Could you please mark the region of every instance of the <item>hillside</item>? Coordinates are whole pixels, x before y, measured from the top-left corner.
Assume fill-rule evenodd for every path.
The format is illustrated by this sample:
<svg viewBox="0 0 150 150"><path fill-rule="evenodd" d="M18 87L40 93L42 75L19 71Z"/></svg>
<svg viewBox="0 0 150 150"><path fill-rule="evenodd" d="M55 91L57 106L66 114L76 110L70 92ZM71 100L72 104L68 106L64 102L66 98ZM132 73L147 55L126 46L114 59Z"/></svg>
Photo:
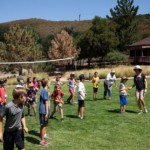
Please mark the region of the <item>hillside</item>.
<svg viewBox="0 0 150 150"><path fill-rule="evenodd" d="M40 19L26 19L24 20L20 20L3 23L0 24L0 27L4 27L2 28L9 27L11 25L20 24L22 26L30 26L41 35L42 38L44 38L51 34L55 34L59 32L66 27L73 27L75 30L80 32L85 31L90 28L92 24L92 20L73 21L51 21ZM142 37L150 36L150 14L147 14L143 15L138 15L135 20L135 21L137 24L138 30L137 34L139 38L144 38Z"/></svg>
<svg viewBox="0 0 150 150"><path fill-rule="evenodd" d="M59 32L66 27L73 27L76 31L80 31L81 32L86 30L89 29L92 24L92 22L90 21L51 21L40 19L28 19L24 20L19 20L10 22L2 23L1 22L0 27L10 27L8 26L18 24L22 26L28 26L26 25L30 26L41 35L42 38L46 37L51 34L55 34Z"/></svg>

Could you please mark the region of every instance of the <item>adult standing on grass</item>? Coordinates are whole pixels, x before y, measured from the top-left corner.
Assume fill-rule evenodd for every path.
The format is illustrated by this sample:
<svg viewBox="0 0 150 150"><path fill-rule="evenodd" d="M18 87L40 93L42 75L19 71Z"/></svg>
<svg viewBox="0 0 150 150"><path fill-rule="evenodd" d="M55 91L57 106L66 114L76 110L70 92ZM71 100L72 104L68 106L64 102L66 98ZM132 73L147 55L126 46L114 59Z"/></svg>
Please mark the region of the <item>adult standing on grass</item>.
<svg viewBox="0 0 150 150"><path fill-rule="evenodd" d="M116 82L115 70L111 70L111 72L107 74L106 79L104 81L104 98L105 100L108 92L108 96L110 100L112 96L112 87L114 83L117 89L118 88Z"/></svg>
<svg viewBox="0 0 150 150"><path fill-rule="evenodd" d="M24 115L23 110L24 112L24 106L26 99L26 90L22 87L18 88L15 88L12 93L14 100L10 102L6 105L5 111L3 113L2 117L6 116L6 120L4 128L3 141L3 149L6 150L14 150L14 143L18 149L21 150L25 150L24 143L24 131L27 132L28 132L28 127L27 129ZM2 140L2 136L0 138L0 140ZM1 136L2 134L1 133L0 134ZM0 130L1 131L1 128Z"/></svg>
<svg viewBox="0 0 150 150"><path fill-rule="evenodd" d="M84 74L81 74L79 77L80 83L79 81L78 88L78 117L81 119L85 118L84 117L84 112L85 102L84 102L86 97L85 96L85 87L83 81L84 83L85 78Z"/></svg>
<svg viewBox="0 0 150 150"><path fill-rule="evenodd" d="M96 72L94 72L94 75L92 79L93 87L93 100L96 100L97 99L98 85L100 82L98 75L98 73Z"/></svg>
<svg viewBox="0 0 150 150"><path fill-rule="evenodd" d="M143 112L147 113L148 111L145 105L144 96L147 91L147 81L145 76L142 72L142 70L140 66L138 65L136 65L133 70L135 71L134 82L134 83L131 88L137 87L136 88L136 96L137 102L139 109L139 113L137 114L142 114ZM142 109L143 106L144 112Z"/></svg>

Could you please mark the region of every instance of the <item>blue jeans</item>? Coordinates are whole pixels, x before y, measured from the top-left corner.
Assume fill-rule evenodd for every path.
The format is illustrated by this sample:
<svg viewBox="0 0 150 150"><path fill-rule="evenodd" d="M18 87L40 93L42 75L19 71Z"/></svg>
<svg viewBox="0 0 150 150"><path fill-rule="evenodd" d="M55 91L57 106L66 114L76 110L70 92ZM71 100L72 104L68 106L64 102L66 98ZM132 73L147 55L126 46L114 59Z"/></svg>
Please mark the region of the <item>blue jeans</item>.
<svg viewBox="0 0 150 150"><path fill-rule="evenodd" d="M107 95L107 91L108 93L109 98L110 97L112 96L112 85L109 86L109 90L107 85L104 81L104 97L106 97Z"/></svg>

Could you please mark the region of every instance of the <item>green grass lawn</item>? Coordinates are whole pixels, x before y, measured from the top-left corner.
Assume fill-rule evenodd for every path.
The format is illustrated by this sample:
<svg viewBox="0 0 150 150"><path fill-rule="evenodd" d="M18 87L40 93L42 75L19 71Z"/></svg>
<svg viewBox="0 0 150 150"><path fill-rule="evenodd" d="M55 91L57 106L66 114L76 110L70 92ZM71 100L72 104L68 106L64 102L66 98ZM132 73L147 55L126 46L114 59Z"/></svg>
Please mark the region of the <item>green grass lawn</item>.
<svg viewBox="0 0 150 150"><path fill-rule="evenodd" d="M138 110L135 98L135 89L129 90L130 96L128 97L127 112L128 113L122 114L119 113L119 106L120 108L118 90L113 86L113 96L112 100L103 100L103 82L100 83L98 95L99 100L93 101L92 98L92 93L93 91L91 82L85 82L85 85L87 93L85 112L85 119L81 120L77 118L77 104L72 105L64 104L64 112L65 118L64 122L60 122L60 113L55 114L57 119L50 119L48 127L47 132L50 138L48 146L43 148L38 145L40 140L39 133L40 124L39 126L39 120L35 121L33 116L26 118L27 125L29 129L29 133L25 135L25 142L26 150L41 150L39 149L52 150L148 150L150 147L150 141L149 143L150 135L150 126L149 122L150 118L150 113L139 115L137 114ZM64 101L69 97L68 88L65 84L61 89L65 92ZM150 106L149 102L150 92L148 91L145 98L146 103L148 110L150 110ZM13 87L8 87L8 91L9 99L11 99L11 92ZM128 85L132 85L132 79L127 82ZM50 92L52 92L53 88L51 85ZM53 105L51 105L51 112L53 108ZM0 144L0 149L2 149L2 144ZM150 84L147 89L150 90ZM147 81L150 82L150 80ZM37 108L38 111L38 105Z"/></svg>

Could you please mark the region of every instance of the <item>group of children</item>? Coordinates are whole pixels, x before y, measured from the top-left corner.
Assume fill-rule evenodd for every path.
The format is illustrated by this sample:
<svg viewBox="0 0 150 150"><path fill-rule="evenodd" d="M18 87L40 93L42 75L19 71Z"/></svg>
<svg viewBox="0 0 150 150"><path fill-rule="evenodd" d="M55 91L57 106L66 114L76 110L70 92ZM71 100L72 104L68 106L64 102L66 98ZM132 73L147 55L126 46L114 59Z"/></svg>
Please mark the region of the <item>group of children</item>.
<svg viewBox="0 0 150 150"><path fill-rule="evenodd" d="M16 144L16 147L21 150L25 150L24 145L24 131L28 132L24 115L24 106L27 106L28 110L28 115L30 115L30 108L33 108L35 119L36 117L36 104L38 97L37 97L39 89L42 85L43 88L39 96L39 109L40 131L40 139L41 137L40 145L43 146L47 145L47 136L46 131L48 123L48 118L53 118L55 113L59 110L61 115L61 121L65 120L64 119L63 110L63 106L64 102L63 100L64 92L61 90L62 82L60 82L60 76L56 77L56 81L54 84L54 90L51 94L49 93L50 81L44 78L40 82L34 77L32 81L30 77L27 79L27 83L24 86L24 81L22 76L17 77L18 83L12 92L13 100L7 104L6 103L7 94L6 89L6 84L7 80L1 80L0 85L0 141L3 140L3 144L4 150L14 150L14 144ZM139 114L143 113L143 112L147 113L148 112L145 105L144 99L144 95L147 90L147 83L145 75L143 74L140 66L135 66L134 69L135 73L133 86L131 87L125 86L128 79L126 76L122 76L119 88L120 104L120 112L123 113L126 111L125 108L127 101L126 97L128 96L127 90L129 90L136 86L136 96L138 105L140 110ZM70 95L66 102L74 104L75 88L78 87L78 107L77 112L80 119L84 119L84 111L86 95L84 83L85 77L83 73L79 77L79 82L76 81L74 74L71 74L67 86L68 84ZM98 90L98 85L100 82L97 71L92 78L93 88L93 99L96 99ZM50 112L50 98L54 99L54 108L51 114ZM6 120L4 128L4 133L2 136L2 124L4 115L6 116ZM144 107L144 111L142 110Z"/></svg>
<svg viewBox="0 0 150 150"><path fill-rule="evenodd" d="M25 85L24 80L22 76L18 76L17 79L18 83L15 87L12 93L13 99L13 100L6 105L7 92L6 91L6 84L7 80L1 80L0 83L0 141L4 140L3 141L3 144L4 150L13 150L14 148L14 143L18 149L22 150L26 149L24 147L24 131L28 133L28 129L26 125L25 118L24 109L26 105L27 109L27 114L25 115L29 116L30 114L30 109L33 108L35 120L37 115L36 112L36 104L38 99L38 95L37 93L42 85L43 88L39 96L39 108L40 130L40 136L41 138L40 145L43 146L47 145L47 138L46 129L48 124L48 120L49 118L53 118L54 114L59 110L61 115L61 121L65 120L64 119L63 110L63 103L64 105L63 97L64 93L61 89L61 87L64 83L60 82L60 77L58 76L56 77L56 81L54 84L54 91L50 94L48 90L48 89L50 85L50 81L47 79L43 79L39 82L34 76L33 81L29 76ZM78 85L79 89L78 100L79 100L78 111L78 117L83 120L84 106L85 92L85 88L83 82L84 78L85 78L83 74L79 77L80 81ZM71 94L67 101L69 103L74 103L74 94L75 90L76 82L74 78L74 75L71 75L68 84L70 94ZM50 114L50 99L51 97L54 101L54 108L52 112ZM6 120L4 128L4 134L2 131L2 125L3 119L6 115Z"/></svg>

